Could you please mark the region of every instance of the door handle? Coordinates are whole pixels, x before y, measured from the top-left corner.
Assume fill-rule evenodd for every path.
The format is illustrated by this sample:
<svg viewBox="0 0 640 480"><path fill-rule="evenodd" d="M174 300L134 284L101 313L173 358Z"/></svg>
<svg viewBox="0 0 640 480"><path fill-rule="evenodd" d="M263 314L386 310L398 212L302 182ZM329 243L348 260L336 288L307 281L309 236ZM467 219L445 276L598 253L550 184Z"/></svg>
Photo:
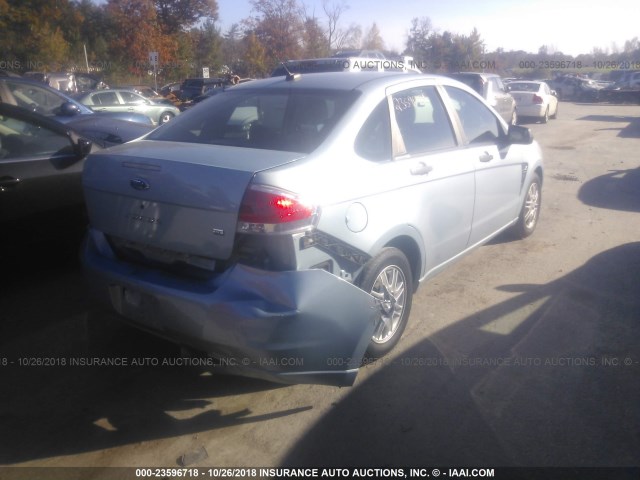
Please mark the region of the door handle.
<svg viewBox="0 0 640 480"><path fill-rule="evenodd" d="M488 162L492 160L494 156L485 151L479 158L480 162Z"/></svg>
<svg viewBox="0 0 640 480"><path fill-rule="evenodd" d="M410 169L410 173L413 175L425 175L431 172L434 168L429 165L428 165L423 162L419 162L418 164L414 166Z"/></svg>
<svg viewBox="0 0 640 480"><path fill-rule="evenodd" d="M4 192L5 191L9 188L13 188L17 186L20 182L20 179L13 178L13 177L6 176L0 178L0 192Z"/></svg>

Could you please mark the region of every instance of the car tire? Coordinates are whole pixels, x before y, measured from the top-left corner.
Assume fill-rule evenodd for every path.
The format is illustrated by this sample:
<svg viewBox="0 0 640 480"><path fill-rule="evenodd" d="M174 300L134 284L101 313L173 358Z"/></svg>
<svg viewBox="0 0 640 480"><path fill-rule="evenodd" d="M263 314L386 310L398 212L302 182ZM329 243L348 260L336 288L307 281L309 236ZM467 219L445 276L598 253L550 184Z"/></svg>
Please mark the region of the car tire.
<svg viewBox="0 0 640 480"><path fill-rule="evenodd" d="M175 116L173 113L169 112L164 112L160 115L159 120L159 124L161 125L171 120Z"/></svg>
<svg viewBox="0 0 640 480"><path fill-rule="evenodd" d="M549 108L548 105L543 116L541 119L541 122L544 124L548 123L549 117Z"/></svg>
<svg viewBox="0 0 640 480"><path fill-rule="evenodd" d="M373 296L376 300L380 315L376 322L375 328L366 353L367 357L377 358L389 353L398 342L406 326L412 305L413 285L412 271L405 255L397 248L387 247L366 264L359 278L358 286Z"/></svg>
<svg viewBox="0 0 640 480"><path fill-rule="evenodd" d="M518 121L518 118L517 111L515 108L512 114L511 121L511 125L517 125Z"/></svg>
<svg viewBox="0 0 640 480"><path fill-rule="evenodd" d="M524 200L521 209L517 223L514 225L513 232L518 238L523 239L531 235L534 231L538 222L542 197L540 176L534 174L527 187Z"/></svg>

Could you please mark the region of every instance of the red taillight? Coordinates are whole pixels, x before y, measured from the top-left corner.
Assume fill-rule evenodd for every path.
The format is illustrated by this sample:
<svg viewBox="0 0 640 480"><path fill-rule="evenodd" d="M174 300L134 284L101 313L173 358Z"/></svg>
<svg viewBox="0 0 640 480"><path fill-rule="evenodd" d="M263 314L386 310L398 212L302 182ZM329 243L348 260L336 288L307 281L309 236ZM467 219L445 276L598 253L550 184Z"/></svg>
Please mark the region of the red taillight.
<svg viewBox="0 0 640 480"><path fill-rule="evenodd" d="M311 225L316 212L315 207L305 203L295 194L270 187L262 186L252 186L247 189L240 208L238 230L242 232L255 233L281 232L287 230L291 227L297 228ZM290 225L295 221L295 225Z"/></svg>
<svg viewBox="0 0 640 480"><path fill-rule="evenodd" d="M543 101L542 97L538 96L537 94L533 94L533 103L536 104L542 104L543 102Z"/></svg>

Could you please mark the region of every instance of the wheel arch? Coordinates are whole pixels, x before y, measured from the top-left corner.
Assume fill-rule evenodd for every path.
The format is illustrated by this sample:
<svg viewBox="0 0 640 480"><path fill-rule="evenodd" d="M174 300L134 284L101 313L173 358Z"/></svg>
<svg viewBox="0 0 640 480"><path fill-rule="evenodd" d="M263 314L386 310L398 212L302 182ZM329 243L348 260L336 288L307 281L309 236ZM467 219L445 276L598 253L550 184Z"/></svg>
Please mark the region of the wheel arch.
<svg viewBox="0 0 640 480"><path fill-rule="evenodd" d="M394 247L401 251L406 256L410 266L413 279L412 291L415 292L419 285L419 281L423 267L423 255L415 239L407 235L401 235L394 238L385 244L385 247Z"/></svg>
<svg viewBox="0 0 640 480"><path fill-rule="evenodd" d="M544 182L544 179L543 170L542 166L538 165L534 171L535 174L537 174L540 181L541 187Z"/></svg>

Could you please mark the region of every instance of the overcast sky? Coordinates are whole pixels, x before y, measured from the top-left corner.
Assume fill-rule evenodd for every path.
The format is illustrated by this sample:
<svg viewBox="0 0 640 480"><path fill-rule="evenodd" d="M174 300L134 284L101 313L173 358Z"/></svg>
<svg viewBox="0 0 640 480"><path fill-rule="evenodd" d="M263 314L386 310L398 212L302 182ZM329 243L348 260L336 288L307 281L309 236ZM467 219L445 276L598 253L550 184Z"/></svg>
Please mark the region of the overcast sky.
<svg viewBox="0 0 640 480"><path fill-rule="evenodd" d="M501 47L507 50L522 50L536 53L540 46L546 44L561 52L572 55L591 52L594 47L612 49L613 44L622 49L625 41L640 36L640 5L637 0L534 0L343 0L349 7L340 19L342 29L353 23L359 24L365 31L375 22L380 30L387 48L402 52L413 18L429 17L434 28L440 31L448 30L454 33L469 34L476 26L489 52ZM218 0L220 23L224 32L232 24L251 15L251 4L249 0ZM324 25L326 21L322 7L322 0L303 0L309 12L314 11ZM338 3L342 0L329 0L333 3Z"/></svg>

